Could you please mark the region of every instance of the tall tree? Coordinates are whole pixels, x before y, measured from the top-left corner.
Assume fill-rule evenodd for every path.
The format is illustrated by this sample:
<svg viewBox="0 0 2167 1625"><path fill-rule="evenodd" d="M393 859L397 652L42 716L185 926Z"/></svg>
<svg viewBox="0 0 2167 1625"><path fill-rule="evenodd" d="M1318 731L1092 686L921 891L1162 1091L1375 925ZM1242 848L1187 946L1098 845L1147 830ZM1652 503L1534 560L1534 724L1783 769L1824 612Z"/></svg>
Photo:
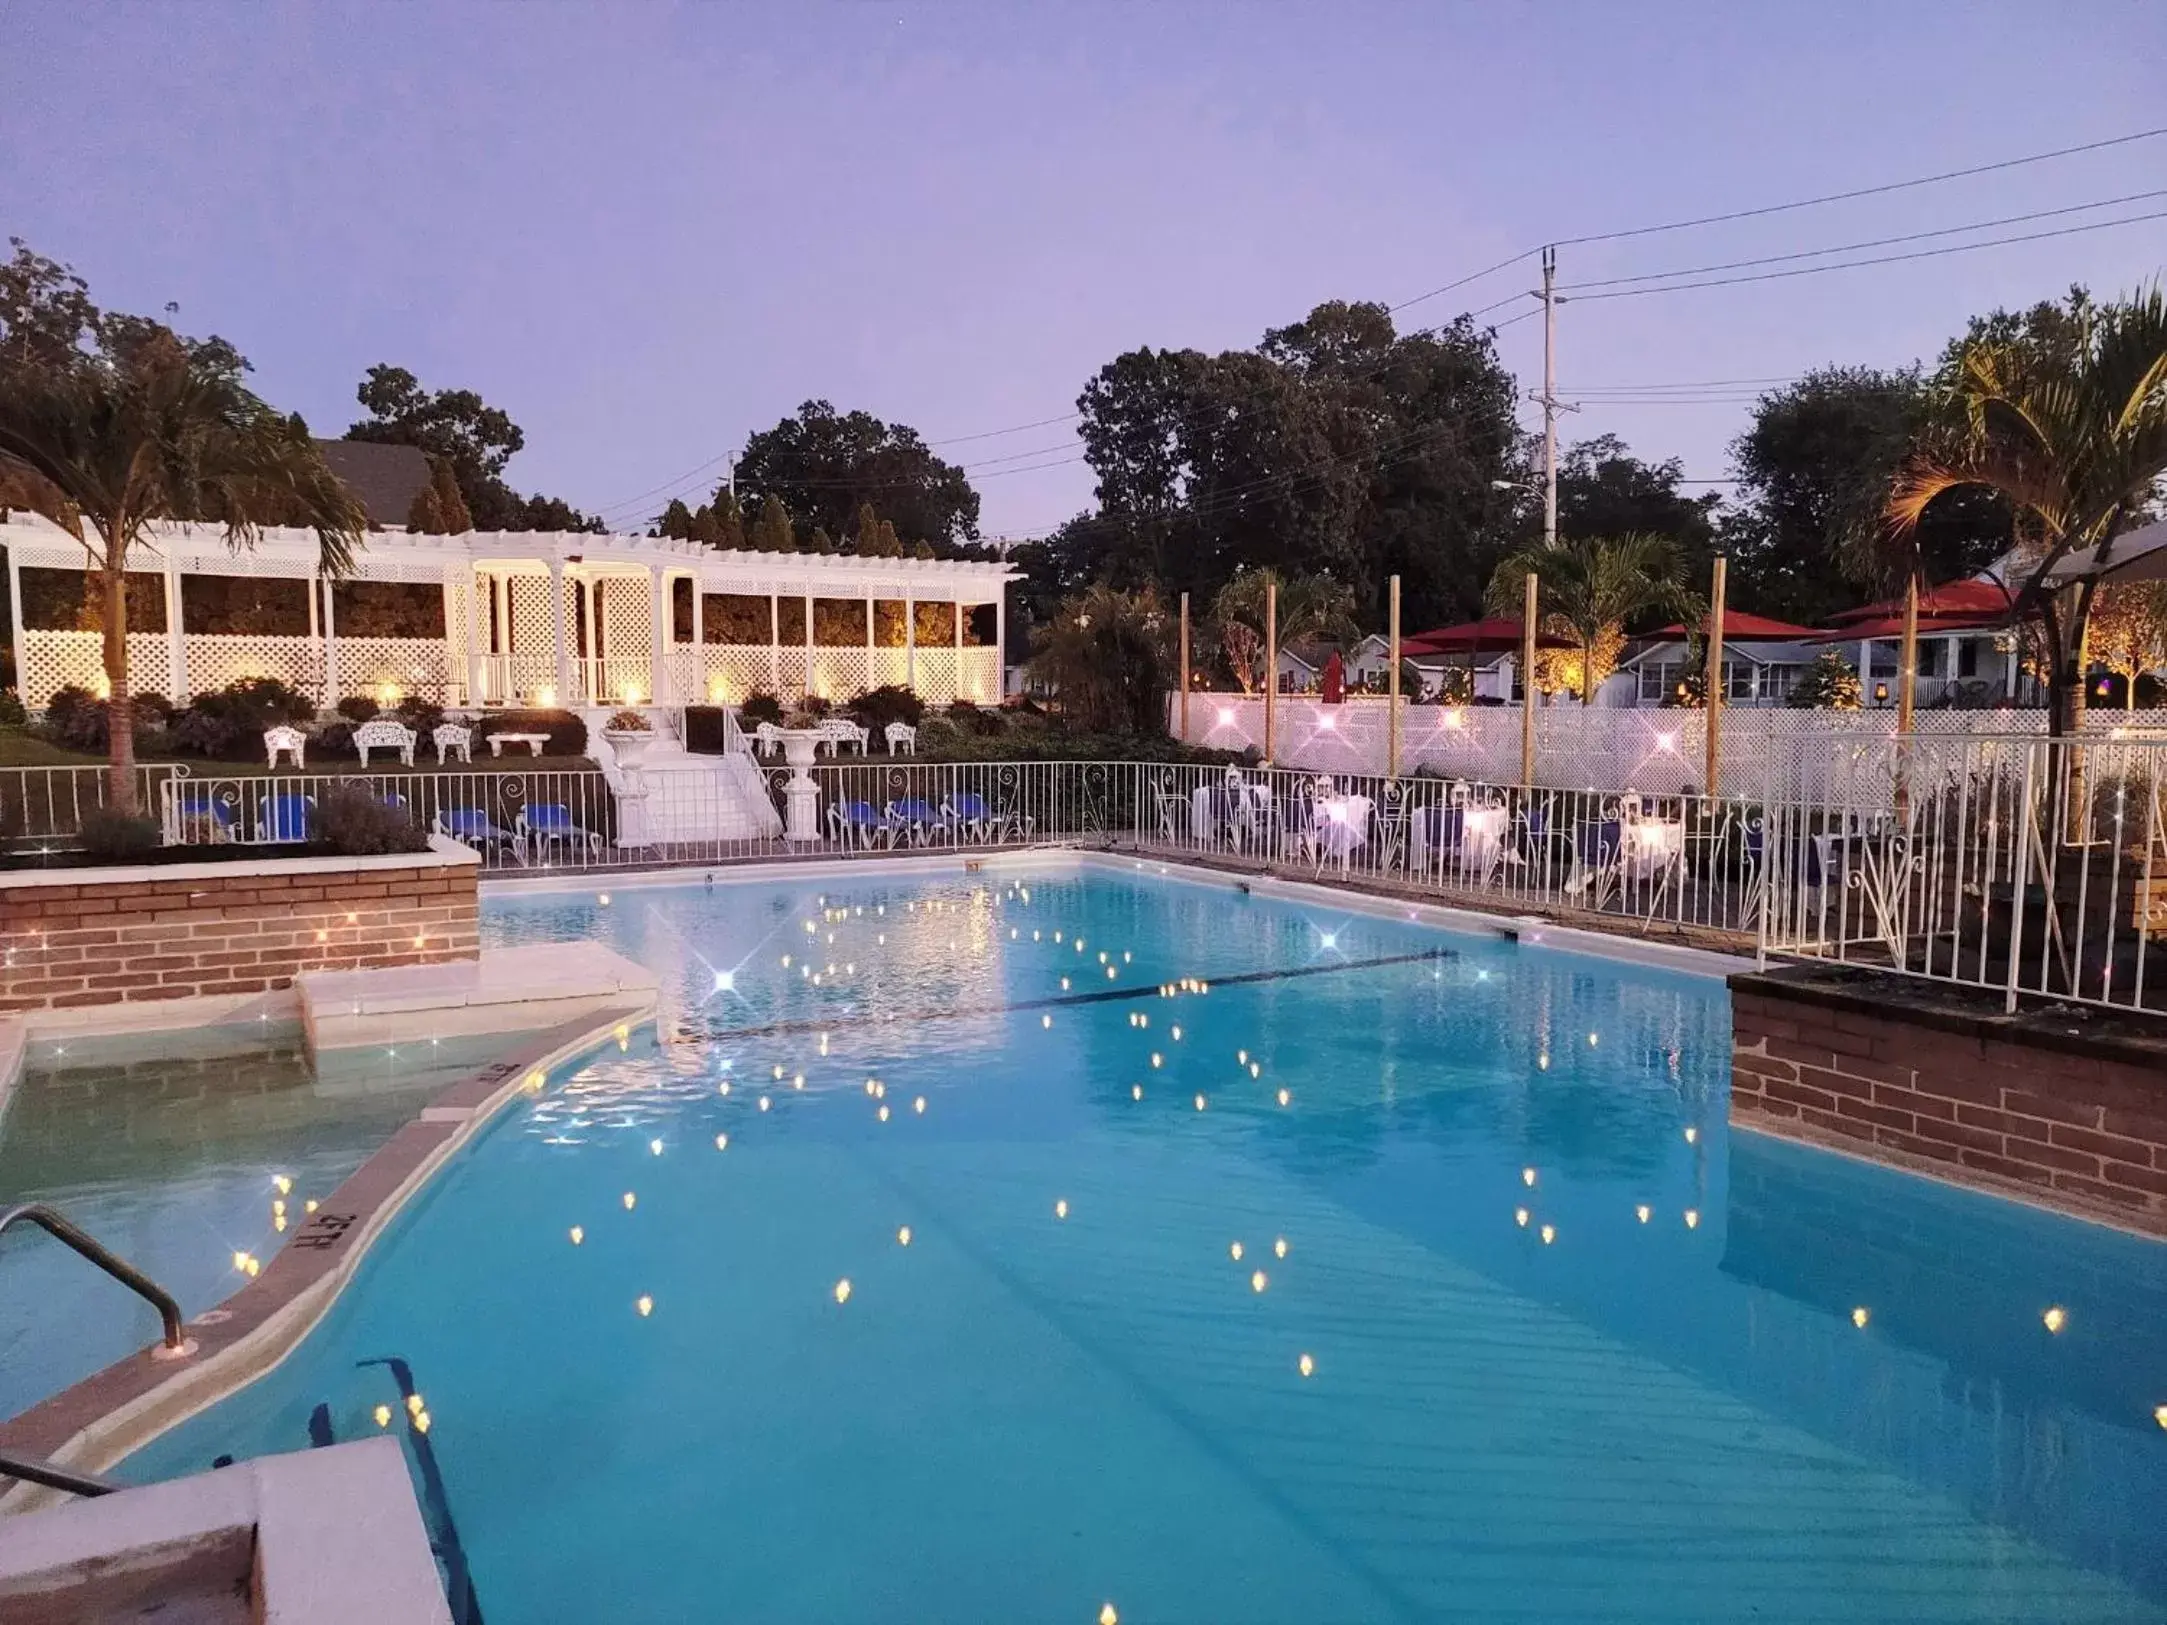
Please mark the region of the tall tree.
<svg viewBox="0 0 2167 1625"><path fill-rule="evenodd" d="M87 305L87 292L71 274L57 282L45 277L27 303L1 310L0 471L27 505L63 527L82 544L102 593L102 656L109 697L110 805L134 812L134 723L127 643L128 563L147 526L163 518L221 522L232 545L246 546L266 522L314 526L325 574L346 572L366 522L357 500L328 469L301 419L278 414L241 383L246 364L223 340L189 341L149 318L103 316ZM69 321L79 321L76 343L48 343Z"/></svg>
<svg viewBox="0 0 2167 1625"><path fill-rule="evenodd" d="M1243 567L1330 573L1353 587L1361 610L1380 617L1389 574L1405 577L1407 611L1418 623L1465 606L1488 560L1502 549L1506 513L1491 484L1510 470L1517 442L1512 379L1497 362L1490 336L1464 322L1434 333L1399 335L1379 305L1334 302L1316 307L1304 321L1268 332L1255 350L1210 356L1194 351L1133 350L1103 367L1078 398L1085 454L1097 477L1098 513L1065 527L1051 545L1069 556L1060 573L1211 595Z"/></svg>
<svg viewBox="0 0 2167 1625"><path fill-rule="evenodd" d="M2051 734L2075 733L2083 724L2085 629L2098 587L2094 578L2053 590L2053 570L2073 553L2105 548L2145 512L2167 467L2167 300L2157 282L2123 302L2101 308L2076 289L2065 306L2043 306L2028 318L1990 317L1961 345L1946 394L1947 417L1923 433L1897 476L1885 509L1891 547L1909 549L1928 508L1952 490L1979 489L1999 496L2014 511L2023 567L2017 608L2039 612L2048 668Z"/></svg>
<svg viewBox="0 0 2167 1625"><path fill-rule="evenodd" d="M1668 537L1630 535L1618 538L1578 538L1522 549L1499 562L1487 591L1488 606L1500 614L1519 615L1523 603L1526 574L1538 575L1548 630L1573 639L1579 651L1578 687L1583 704L1592 704L1593 693L1612 672L1627 629L1634 620L1658 614L1693 621L1703 610L1699 599L1686 585L1678 545Z"/></svg>
<svg viewBox="0 0 2167 1625"><path fill-rule="evenodd" d="M476 529L603 531L602 522L555 497L523 497L503 479L507 463L526 444L523 432L504 410L489 405L473 390L426 391L412 371L384 363L370 367L356 394L369 416L349 426L345 439L418 447L449 466Z"/></svg>
<svg viewBox="0 0 2167 1625"><path fill-rule="evenodd" d="M826 400L810 400L771 429L750 436L736 466L738 485L747 491L781 499L801 522L832 535L850 535L858 509L869 502L892 521L902 540L958 545L978 536L979 499L961 468L937 458L911 426L885 423L862 410L841 414Z"/></svg>
<svg viewBox="0 0 2167 1625"><path fill-rule="evenodd" d="M2013 540L2008 506L1986 491L1952 491L1920 519L1906 565L1882 551L1883 511L1892 479L1934 412L1934 391L1920 371L1829 367L1760 398L1747 431L1733 446L1739 506L1723 519L1723 543L1732 555L1732 579L1738 600L1764 613L1808 624L1898 588L1912 564L1928 582L1976 575L2007 551Z"/></svg>
<svg viewBox="0 0 2167 1625"><path fill-rule="evenodd" d="M1213 597L1210 614L1231 674L1247 693L1273 678L1279 649L1313 638L1347 639L1357 634L1354 592L1331 576L1319 573L1284 578L1270 567L1239 572ZM1276 616L1267 614L1269 591L1277 586ZM1267 632L1277 631L1278 647L1267 647Z"/></svg>
<svg viewBox="0 0 2167 1625"><path fill-rule="evenodd" d="M1716 494L1689 495L1681 489L1683 463L1675 458L1653 463L1634 456L1621 438L1607 434L1574 444L1561 456L1558 473L1558 525L1561 534L1572 536L1653 535L1667 537L1676 544L1683 568L1690 580L1705 578L1714 549L1714 514L1721 500Z"/></svg>
<svg viewBox="0 0 2167 1625"><path fill-rule="evenodd" d="M456 479L444 459L431 457L431 481L417 495L410 507L406 522L409 531L425 534L459 534L472 529L472 521Z"/></svg>
<svg viewBox="0 0 2167 1625"><path fill-rule="evenodd" d="M793 518L788 506L779 498L771 495L759 499L757 515L749 539L751 549L768 552L794 552L797 546Z"/></svg>

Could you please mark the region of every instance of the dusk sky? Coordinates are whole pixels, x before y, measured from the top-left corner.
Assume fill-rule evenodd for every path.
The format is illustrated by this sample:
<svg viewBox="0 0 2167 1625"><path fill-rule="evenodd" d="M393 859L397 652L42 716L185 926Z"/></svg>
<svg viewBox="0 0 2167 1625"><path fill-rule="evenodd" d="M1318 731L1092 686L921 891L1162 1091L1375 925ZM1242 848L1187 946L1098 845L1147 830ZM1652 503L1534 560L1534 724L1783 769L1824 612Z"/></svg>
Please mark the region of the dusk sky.
<svg viewBox="0 0 2167 1625"><path fill-rule="evenodd" d="M636 529L673 491L703 497L728 449L814 395L911 424L972 470L987 534L1041 534L1091 500L1068 422L990 433L1070 413L1084 380L1124 348L1245 346L1329 297L1405 300L1536 244L1953 170L2167 125L2167 4L2127 3L1710 5L1021 4L130 6L10 0L0 14L0 231L78 267L107 306L149 311L176 300L184 330L225 334L253 360L260 392L332 435L358 415L352 392L368 364L399 362L432 387L472 386L527 430L509 478ZM2117 228L1819 276L1566 306L1561 316L1561 394L1784 377L1827 361L1898 364L1935 353L1971 312L2057 295L2075 281L2124 292L2167 264L2167 218ZM2167 190L2167 138L1963 181L1723 226L1562 250L1563 283L1845 244ZM1703 479L1723 476L1753 387L1722 384L1665 404L1593 404L1566 424L1568 439L1609 431ZM1440 321L1534 285L1529 263L1401 312L1402 326ZM2158 196L1978 233L2000 237L2167 210ZM1527 388L1540 381L1540 322L1519 321L1498 342Z"/></svg>

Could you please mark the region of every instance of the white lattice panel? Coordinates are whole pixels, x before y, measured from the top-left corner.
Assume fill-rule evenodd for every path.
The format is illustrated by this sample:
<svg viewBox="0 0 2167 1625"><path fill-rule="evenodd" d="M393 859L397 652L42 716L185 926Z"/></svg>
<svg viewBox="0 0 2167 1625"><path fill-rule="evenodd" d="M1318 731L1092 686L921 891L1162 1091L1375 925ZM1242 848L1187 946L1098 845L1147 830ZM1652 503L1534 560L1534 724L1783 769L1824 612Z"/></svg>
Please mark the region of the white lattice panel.
<svg viewBox="0 0 2167 1625"><path fill-rule="evenodd" d="M699 686L705 703L736 705L755 689L767 690L770 685L769 651L766 646L708 644L700 647Z"/></svg>
<svg viewBox="0 0 2167 1625"><path fill-rule="evenodd" d="M467 657L470 606L475 596L471 580L454 580L445 585L446 660L456 669L463 669Z"/></svg>
<svg viewBox="0 0 2167 1625"><path fill-rule="evenodd" d="M955 649L945 646L929 647L922 645L915 652L915 692L929 704L947 704L957 696L957 678L958 666Z"/></svg>
<svg viewBox="0 0 2167 1625"><path fill-rule="evenodd" d="M418 696L439 703L457 703L464 698L465 674L463 661L455 670L448 657L448 645L444 640L384 638L351 639L338 637L336 654L340 687L344 695L365 695L381 700L386 690L396 690L399 696Z"/></svg>
<svg viewBox="0 0 2167 1625"><path fill-rule="evenodd" d="M184 656L188 695L220 690L234 682L251 678L273 678L313 695L321 686L321 663L317 641L301 635L184 633Z"/></svg>
<svg viewBox="0 0 2167 1625"><path fill-rule="evenodd" d="M904 648L880 646L870 650L868 659L868 687L907 686L909 673L908 651Z"/></svg>
<svg viewBox="0 0 2167 1625"><path fill-rule="evenodd" d="M24 630L17 639L18 692L26 708L42 710L56 690L71 684L95 694L103 685L102 634L94 631ZM164 633L138 633L128 635L130 687L135 692L156 692L174 700L168 661L168 641Z"/></svg>
<svg viewBox="0 0 2167 1625"><path fill-rule="evenodd" d="M1002 698L999 651L990 647L964 649L961 653L956 697L967 699L980 704L998 704Z"/></svg>
<svg viewBox="0 0 2167 1625"><path fill-rule="evenodd" d="M608 578L601 586L603 648L608 658L646 660L652 648L652 605L648 584L644 579Z"/></svg>
<svg viewBox="0 0 2167 1625"><path fill-rule="evenodd" d="M861 647L817 647L811 651L811 677L808 685L810 693L837 701L849 699L867 688L869 675L868 651Z"/></svg>
<svg viewBox="0 0 2167 1625"><path fill-rule="evenodd" d="M513 655L546 655L553 661L555 652L555 629L551 605L551 578L547 576L522 575L510 577L507 586L511 637L509 647Z"/></svg>
<svg viewBox="0 0 2167 1625"><path fill-rule="evenodd" d="M804 693L806 685L806 668L804 649L786 647L779 650L776 661L777 670L778 694L786 696Z"/></svg>

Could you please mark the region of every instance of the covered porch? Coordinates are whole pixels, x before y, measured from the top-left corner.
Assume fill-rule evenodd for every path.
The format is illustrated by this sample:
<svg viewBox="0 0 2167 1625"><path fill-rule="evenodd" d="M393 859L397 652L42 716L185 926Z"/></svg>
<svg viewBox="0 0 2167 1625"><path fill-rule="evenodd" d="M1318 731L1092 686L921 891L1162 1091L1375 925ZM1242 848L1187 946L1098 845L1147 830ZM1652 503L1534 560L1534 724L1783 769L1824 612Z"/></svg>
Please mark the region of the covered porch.
<svg viewBox="0 0 2167 1625"><path fill-rule="evenodd" d="M449 707L737 704L754 690L840 699L889 683L909 687L931 704L999 702L1008 566L998 563L719 551L672 539L575 533L370 534L352 575L334 581L318 574L313 532L266 529L253 549L232 550L217 526L167 525L135 550L129 582L131 686L179 701L246 677L275 677L328 706L353 695L388 703L411 694ZM6 546L20 697L34 711L66 684L102 693L101 633L84 608L84 549L47 521L18 515L0 528Z"/></svg>

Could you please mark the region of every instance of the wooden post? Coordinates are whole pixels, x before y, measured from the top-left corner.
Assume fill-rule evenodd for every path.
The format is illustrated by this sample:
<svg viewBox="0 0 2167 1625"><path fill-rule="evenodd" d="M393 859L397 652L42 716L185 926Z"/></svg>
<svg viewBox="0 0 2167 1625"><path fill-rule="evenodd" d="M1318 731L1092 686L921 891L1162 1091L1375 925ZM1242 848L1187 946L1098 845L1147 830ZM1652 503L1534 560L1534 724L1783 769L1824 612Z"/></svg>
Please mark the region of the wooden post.
<svg viewBox="0 0 2167 1625"><path fill-rule="evenodd" d="M1539 607L1539 583L1537 574L1531 571L1526 574L1524 583L1523 628L1521 659L1522 702L1521 783L1523 788L1532 788L1535 764L1535 728L1534 709L1536 694L1535 678L1536 630Z"/></svg>
<svg viewBox="0 0 2167 1625"><path fill-rule="evenodd" d="M1277 681L1277 584L1275 579L1267 582L1265 647L1264 652L1265 684L1263 760L1268 766L1274 761Z"/></svg>
<svg viewBox="0 0 2167 1625"><path fill-rule="evenodd" d="M1191 601L1189 592L1183 592L1180 599L1179 652L1180 665L1179 694L1178 737L1184 744L1189 740L1190 720L1191 669Z"/></svg>
<svg viewBox="0 0 2167 1625"><path fill-rule="evenodd" d="M1725 556L1719 554L1714 558L1708 626L1706 669L1704 684L1705 746L1704 794L1712 799L1720 795L1720 730L1724 700L1723 673L1727 564Z"/></svg>
<svg viewBox="0 0 2167 1625"><path fill-rule="evenodd" d="M1919 593L1917 573L1915 569L1907 575L1902 632L1897 678L1897 743L1895 785L1895 810L1900 823L1908 824L1909 804L1909 760L1913 728L1917 662Z"/></svg>
<svg viewBox="0 0 2167 1625"><path fill-rule="evenodd" d="M1395 780L1400 772L1401 710L1401 577L1396 574L1390 578L1388 628L1388 742L1387 777Z"/></svg>

